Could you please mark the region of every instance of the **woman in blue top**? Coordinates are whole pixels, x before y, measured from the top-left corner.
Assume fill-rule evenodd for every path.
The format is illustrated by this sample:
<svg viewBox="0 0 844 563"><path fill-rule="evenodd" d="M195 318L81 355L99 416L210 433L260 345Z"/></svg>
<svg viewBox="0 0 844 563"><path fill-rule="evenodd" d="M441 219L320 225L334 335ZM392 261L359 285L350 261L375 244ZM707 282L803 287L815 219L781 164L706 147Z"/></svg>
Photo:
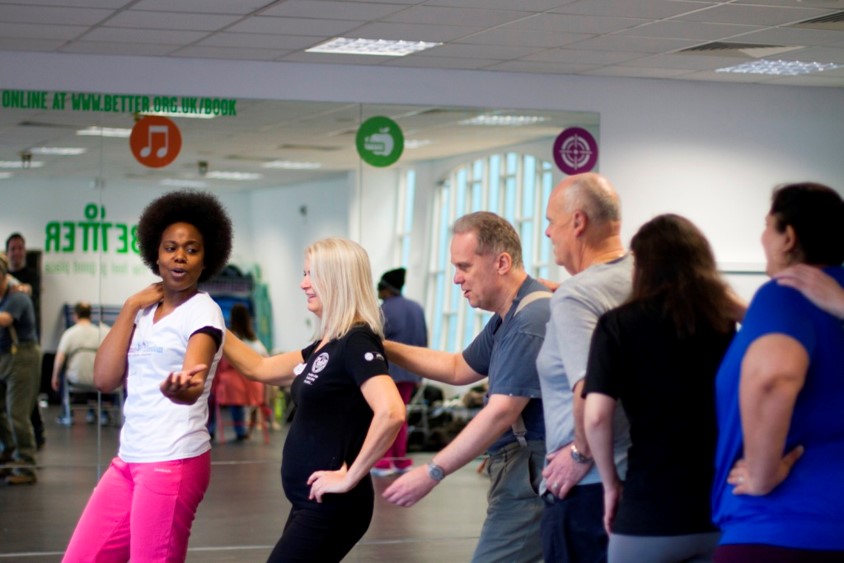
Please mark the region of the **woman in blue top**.
<svg viewBox="0 0 844 563"><path fill-rule="evenodd" d="M721 366L716 383L719 431L713 499L713 518L722 531L721 544L716 552L715 562L764 561L791 562L844 561L844 410L844 326L838 318L820 309L796 290L771 281L762 286L752 300L744 322ZM774 276L793 265L806 264L820 268L844 286L844 201L833 189L815 183L785 185L775 190L762 239L769 275Z"/></svg>
<svg viewBox="0 0 844 563"><path fill-rule="evenodd" d="M384 351L382 322L374 290L368 256L361 246L351 241L335 238L318 241L307 248L301 286L307 298L307 308L321 321L315 341L302 350L263 357L228 331L223 350L227 359L246 377L274 385L289 386L297 409L284 446L281 471L282 484L292 508L283 532L269 558L271 562L337 562L344 557L367 530L373 513L374 493L369 471L393 442L404 419L405 406L389 373Z"/></svg>

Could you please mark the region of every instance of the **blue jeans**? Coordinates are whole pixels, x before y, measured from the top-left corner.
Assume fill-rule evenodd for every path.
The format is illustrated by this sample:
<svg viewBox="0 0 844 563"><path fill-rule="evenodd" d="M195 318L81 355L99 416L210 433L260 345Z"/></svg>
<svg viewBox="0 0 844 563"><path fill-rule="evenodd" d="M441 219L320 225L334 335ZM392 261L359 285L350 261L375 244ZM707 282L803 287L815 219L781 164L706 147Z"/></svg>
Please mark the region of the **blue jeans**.
<svg viewBox="0 0 844 563"><path fill-rule="evenodd" d="M543 511L543 503L538 494L545 453L544 441L529 441L526 447L521 447L516 441L490 454L486 469L491 482L488 498L487 516L472 561L476 563L491 563L495 562L524 563L542 561L539 526Z"/></svg>
<svg viewBox="0 0 844 563"><path fill-rule="evenodd" d="M607 559L608 538L603 525L603 488L600 483L576 486L572 488L564 499L559 499L549 494L543 496L546 505L541 523L541 531L543 555L546 562L581 563L605 563Z"/></svg>

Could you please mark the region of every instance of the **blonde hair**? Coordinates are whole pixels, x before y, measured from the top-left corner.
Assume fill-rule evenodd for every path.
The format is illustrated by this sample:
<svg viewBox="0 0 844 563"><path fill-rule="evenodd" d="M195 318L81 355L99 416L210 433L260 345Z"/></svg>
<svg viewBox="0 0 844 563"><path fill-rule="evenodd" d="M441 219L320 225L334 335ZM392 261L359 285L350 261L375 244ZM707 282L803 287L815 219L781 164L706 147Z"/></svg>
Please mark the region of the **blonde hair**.
<svg viewBox="0 0 844 563"><path fill-rule="evenodd" d="M313 288L322 305L322 313L319 334L322 338L330 340L340 338L349 332L355 324L365 323L377 335L383 339L383 319L375 291L368 254L360 245L350 240L338 238L329 238L317 241L306 248L305 255L309 261L310 277Z"/></svg>

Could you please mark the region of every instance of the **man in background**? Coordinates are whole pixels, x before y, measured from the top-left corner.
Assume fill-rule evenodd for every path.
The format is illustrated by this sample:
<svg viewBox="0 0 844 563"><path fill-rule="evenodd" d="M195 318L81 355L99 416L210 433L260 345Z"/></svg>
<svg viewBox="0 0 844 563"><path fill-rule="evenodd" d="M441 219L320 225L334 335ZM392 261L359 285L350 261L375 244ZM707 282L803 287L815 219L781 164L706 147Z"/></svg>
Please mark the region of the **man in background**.
<svg viewBox="0 0 844 563"><path fill-rule="evenodd" d="M406 268L398 268L384 273L378 284L378 293L383 302L381 307L385 321L385 339L414 346L427 347L427 328L423 309L419 304L402 296L402 289L405 283ZM404 473L412 468L412 461L407 456L408 425L406 419L393 444L374 466L371 473L377 476L385 476L395 473ZM421 380L420 376L392 362L389 365L389 373L394 381L405 404L410 403L417 386Z"/></svg>
<svg viewBox="0 0 844 563"><path fill-rule="evenodd" d="M0 259L0 447L0 466L10 464L12 466L0 469L0 477L6 485L22 485L35 483L36 443L30 415L37 398L40 376L41 355L36 333L34 310L30 299L24 292L10 291L7 277L8 263L4 254Z"/></svg>
<svg viewBox="0 0 844 563"><path fill-rule="evenodd" d="M75 324L64 331L60 339L54 361L51 382L52 388L63 396L62 387L70 383L94 388L94 362L97 350L110 329L107 325L95 324L91 321L92 311L91 305L86 302L79 302L74 307ZM62 413L58 416L58 423L69 427L73 422L69 403L62 401ZM87 420L90 425L96 422L96 413L89 409ZM108 415L104 412L101 419L101 425L108 422Z"/></svg>
<svg viewBox="0 0 844 563"><path fill-rule="evenodd" d="M9 273L21 284L15 289L28 294L34 308L36 336L40 338L41 331L40 316L41 272L33 265L27 265L27 253L25 240L22 234L17 231L7 237L5 245L9 268ZM35 435L37 447L41 448L45 442L45 435L43 419L37 399L37 395L40 390L40 373L39 376L39 387L36 391L36 401L30 416Z"/></svg>

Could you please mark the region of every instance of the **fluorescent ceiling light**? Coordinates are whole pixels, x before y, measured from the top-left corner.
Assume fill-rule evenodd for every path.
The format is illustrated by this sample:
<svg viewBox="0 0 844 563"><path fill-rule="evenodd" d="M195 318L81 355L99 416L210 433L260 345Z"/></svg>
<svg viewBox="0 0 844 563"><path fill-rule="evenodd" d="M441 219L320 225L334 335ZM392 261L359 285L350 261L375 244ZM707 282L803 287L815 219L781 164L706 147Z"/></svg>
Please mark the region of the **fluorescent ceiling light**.
<svg viewBox="0 0 844 563"><path fill-rule="evenodd" d="M761 59L756 61L748 62L739 65L717 69L716 72L723 72L747 74L759 74L781 76L793 76L806 74L839 68L841 66L833 63L803 62L799 61L767 60Z"/></svg>
<svg viewBox="0 0 844 563"><path fill-rule="evenodd" d="M415 140L410 140L406 139L404 143L404 148L411 150L420 148L427 145L432 144L432 141L427 139Z"/></svg>
<svg viewBox="0 0 844 563"><path fill-rule="evenodd" d="M184 180L168 178L161 181L162 186L170 187L185 188L201 189L206 188L208 184L206 182L194 180Z"/></svg>
<svg viewBox="0 0 844 563"><path fill-rule="evenodd" d="M501 126L518 126L529 125L543 122L548 120L548 117L538 116L533 116L485 114L458 122L461 125Z"/></svg>
<svg viewBox="0 0 844 563"><path fill-rule="evenodd" d="M33 161L27 162L24 166L23 160L13 160L9 161L0 161L0 169L18 169L35 168L39 168L44 165L44 161Z"/></svg>
<svg viewBox="0 0 844 563"><path fill-rule="evenodd" d="M442 42L404 41L386 40L380 39L376 40L359 38L340 38L331 39L307 50L305 52L386 56L404 56L442 45Z"/></svg>
<svg viewBox="0 0 844 563"><path fill-rule="evenodd" d="M87 152L87 148L77 147L34 147L28 150L33 154L46 155L73 156L81 155Z"/></svg>
<svg viewBox="0 0 844 563"><path fill-rule="evenodd" d="M117 128L88 127L88 128L77 131L77 135L92 136L98 136L114 138L129 138L131 134L131 129Z"/></svg>
<svg viewBox="0 0 844 563"><path fill-rule="evenodd" d="M322 164L318 162L281 161L277 160L262 164L263 168L277 169L309 170L322 168Z"/></svg>
<svg viewBox="0 0 844 563"><path fill-rule="evenodd" d="M0 172L0 179L7 179L12 177L14 175L10 172Z"/></svg>
<svg viewBox="0 0 844 563"><path fill-rule="evenodd" d="M180 118L203 119L212 119L217 116L213 114L203 113L184 113L180 111L153 111L151 112L142 112L139 114L146 116L156 116Z"/></svg>
<svg viewBox="0 0 844 563"><path fill-rule="evenodd" d="M211 171L206 174L207 178L227 180L238 181L242 181L257 180L263 177L261 174L253 173L236 172L228 171Z"/></svg>

